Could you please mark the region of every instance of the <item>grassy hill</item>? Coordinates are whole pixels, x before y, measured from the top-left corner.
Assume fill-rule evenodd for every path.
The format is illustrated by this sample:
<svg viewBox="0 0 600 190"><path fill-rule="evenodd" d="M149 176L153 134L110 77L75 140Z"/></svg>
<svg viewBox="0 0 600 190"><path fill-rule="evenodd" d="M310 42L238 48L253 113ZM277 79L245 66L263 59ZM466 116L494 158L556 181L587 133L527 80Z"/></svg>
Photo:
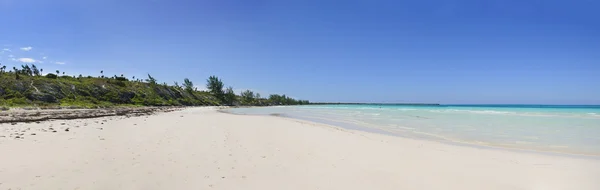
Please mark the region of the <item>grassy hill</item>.
<svg viewBox="0 0 600 190"><path fill-rule="evenodd" d="M276 105L309 103L306 101L297 101L288 97L277 95L271 95L269 99L258 96L251 91L247 91L239 95L232 94L231 87L224 91L222 81L215 77L207 81L211 92L197 91L193 86L192 82L186 79L184 86L161 84L157 84L156 80L149 75L147 79L128 79L122 76L104 77L80 76L60 76L50 73L44 75L34 66L24 65L21 70L14 68L8 72L5 67L0 67L0 106L11 107L37 106L41 107L52 106L89 108L117 106L193 106L216 105Z"/></svg>

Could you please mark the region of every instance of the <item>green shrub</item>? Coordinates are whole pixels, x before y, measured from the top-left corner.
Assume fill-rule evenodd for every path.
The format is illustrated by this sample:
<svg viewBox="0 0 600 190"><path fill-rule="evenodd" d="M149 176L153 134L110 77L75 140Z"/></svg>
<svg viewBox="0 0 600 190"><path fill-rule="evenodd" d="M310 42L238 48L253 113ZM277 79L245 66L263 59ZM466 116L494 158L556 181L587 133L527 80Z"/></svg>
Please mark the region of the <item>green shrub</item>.
<svg viewBox="0 0 600 190"><path fill-rule="evenodd" d="M59 77L57 75L52 73L49 73L44 77L52 79L56 79Z"/></svg>
<svg viewBox="0 0 600 190"><path fill-rule="evenodd" d="M129 81L127 78L123 77L115 77L116 80L121 81Z"/></svg>

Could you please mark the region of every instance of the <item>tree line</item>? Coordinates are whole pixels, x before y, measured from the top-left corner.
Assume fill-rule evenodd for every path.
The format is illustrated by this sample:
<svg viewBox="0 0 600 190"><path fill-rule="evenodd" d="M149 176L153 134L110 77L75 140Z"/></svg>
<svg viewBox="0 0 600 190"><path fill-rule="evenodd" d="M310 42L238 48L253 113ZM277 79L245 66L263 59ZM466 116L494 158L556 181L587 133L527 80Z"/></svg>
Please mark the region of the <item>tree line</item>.
<svg viewBox="0 0 600 190"><path fill-rule="evenodd" d="M232 86L230 86L224 89L224 85L222 81L216 76L210 76L206 82L206 87L211 94L221 101L224 105L236 105L257 106L280 105L304 105L309 104L309 100L297 100L286 95L272 94L267 97L262 97L260 93L256 93L250 90L246 90L241 92L238 97L235 93ZM185 81L189 81L191 86L192 83L186 77Z"/></svg>
<svg viewBox="0 0 600 190"><path fill-rule="evenodd" d="M63 72L57 71L43 74L44 70L34 65L21 65L21 68L14 67L10 70L0 64L0 74L14 75L15 79L19 80L22 76L31 77L44 77L50 79L68 79L79 80L83 78L96 78L109 80L107 82L121 86L126 87L126 82L145 83L153 88L158 85L162 85L166 87L171 87L193 94L203 92L196 88L194 84L189 78L185 78L181 84L181 85L176 81L173 85L169 85L166 83L158 84L157 79L148 74L146 79L137 78L134 76L130 79L121 74L120 76L115 75L111 77L104 77L104 71L100 71L100 75L96 77L90 76L85 77L81 75L75 76L76 75L70 76ZM225 87L223 82L218 76L210 76L206 81L206 88L208 93L218 100L221 105L238 106L262 106L285 105L302 105L309 104L309 100L297 100L286 95L272 94L263 97L261 94L248 90L243 91L238 94L235 93L232 86Z"/></svg>

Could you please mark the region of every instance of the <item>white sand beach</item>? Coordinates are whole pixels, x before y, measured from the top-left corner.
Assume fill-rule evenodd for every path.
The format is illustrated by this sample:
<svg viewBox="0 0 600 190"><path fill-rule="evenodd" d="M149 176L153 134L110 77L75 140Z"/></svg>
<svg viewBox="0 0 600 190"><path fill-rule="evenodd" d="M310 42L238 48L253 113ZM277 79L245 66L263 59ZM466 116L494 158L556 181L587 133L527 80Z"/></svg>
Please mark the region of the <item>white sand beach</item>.
<svg viewBox="0 0 600 190"><path fill-rule="evenodd" d="M453 145L437 142L403 138L350 130L319 124L272 116L235 115L217 112L214 108L190 108L184 110L130 118L119 116L89 119L59 120L34 123L0 124L0 189L168 189L250 189L265 190L296 189L300 190L315 189L466 189L505 190L509 189L546 190L572 189L581 190L600 190L600 159L553 155Z"/></svg>

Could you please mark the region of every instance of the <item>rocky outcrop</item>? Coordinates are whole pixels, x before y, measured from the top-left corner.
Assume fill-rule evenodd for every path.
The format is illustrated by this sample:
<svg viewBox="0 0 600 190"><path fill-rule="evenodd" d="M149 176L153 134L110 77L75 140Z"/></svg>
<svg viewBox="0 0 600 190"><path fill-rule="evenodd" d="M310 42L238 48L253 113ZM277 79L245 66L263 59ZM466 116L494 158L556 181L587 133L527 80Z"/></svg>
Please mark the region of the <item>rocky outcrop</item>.
<svg viewBox="0 0 600 190"><path fill-rule="evenodd" d="M183 109L180 107L140 107L136 108L117 108L95 109L66 109L44 110L37 109L35 110L20 110L0 111L0 123L32 122L56 119L74 119L91 118L111 116L134 116L149 115L158 112L168 112Z"/></svg>

